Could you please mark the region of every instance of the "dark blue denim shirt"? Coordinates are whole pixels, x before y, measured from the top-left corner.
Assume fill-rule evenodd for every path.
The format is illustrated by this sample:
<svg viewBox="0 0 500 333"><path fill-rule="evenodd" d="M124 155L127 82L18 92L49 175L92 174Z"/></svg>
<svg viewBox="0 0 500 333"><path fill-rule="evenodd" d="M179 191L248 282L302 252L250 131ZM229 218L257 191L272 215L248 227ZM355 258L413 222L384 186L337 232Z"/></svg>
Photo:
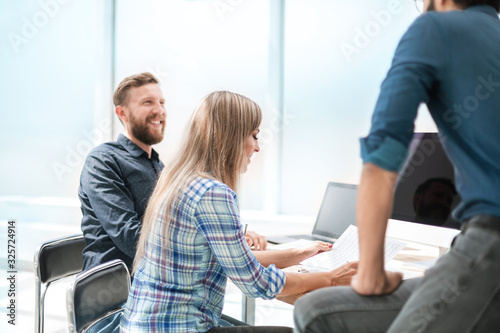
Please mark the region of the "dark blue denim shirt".
<svg viewBox="0 0 500 333"><path fill-rule="evenodd" d="M390 69L383 83L373 116L370 134L361 141L361 154L364 162L370 162L386 170L397 171L402 167L413 132L419 104L426 103L439 131L445 149L455 167L455 181L462 200L453 214L460 222L479 214L500 215L500 19L492 6L482 5L446 12L429 12L416 19L402 38L398 46Z"/></svg>
<svg viewBox="0 0 500 333"><path fill-rule="evenodd" d="M131 270L142 220L148 200L154 188L157 179L163 167L156 151L152 150L151 157L143 150L123 135L119 135L117 142L105 143L93 149L87 157L81 175L78 193L83 216L81 226L87 245L83 252L83 269L90 268L113 259L122 259Z"/></svg>

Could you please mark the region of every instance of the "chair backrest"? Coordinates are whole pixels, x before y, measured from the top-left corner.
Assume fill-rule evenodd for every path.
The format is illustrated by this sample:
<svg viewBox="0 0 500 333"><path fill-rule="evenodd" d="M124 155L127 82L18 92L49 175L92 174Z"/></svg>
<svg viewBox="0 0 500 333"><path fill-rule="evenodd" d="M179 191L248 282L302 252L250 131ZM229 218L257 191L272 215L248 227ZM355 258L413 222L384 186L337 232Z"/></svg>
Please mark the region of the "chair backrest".
<svg viewBox="0 0 500 333"><path fill-rule="evenodd" d="M130 275L127 266L120 260L116 259L106 263L101 264L83 272L74 277L68 286L66 295L67 299L67 304L69 327L69 332L81 332L89 330L94 325L101 321L105 318L123 310L123 306L126 302L130 286Z"/></svg>
<svg viewBox="0 0 500 333"><path fill-rule="evenodd" d="M45 296L47 289L51 283L58 280L81 272L83 261L82 251L86 245L83 235L72 235L51 240L43 243L36 249L34 257L35 287L36 292L35 299L35 332L40 333L44 331L44 308Z"/></svg>

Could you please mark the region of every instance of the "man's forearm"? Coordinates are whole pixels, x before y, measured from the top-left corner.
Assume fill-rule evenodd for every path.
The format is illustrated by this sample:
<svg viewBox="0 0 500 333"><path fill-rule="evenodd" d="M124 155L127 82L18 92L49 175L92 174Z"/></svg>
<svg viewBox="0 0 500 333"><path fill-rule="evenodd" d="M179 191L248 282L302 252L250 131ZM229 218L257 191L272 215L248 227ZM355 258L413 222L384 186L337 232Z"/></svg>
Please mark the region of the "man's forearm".
<svg viewBox="0 0 500 333"><path fill-rule="evenodd" d="M359 263L358 278L362 285L368 288L377 288L377 278L384 273L384 243L387 221L390 216L392 208L394 186L397 179L397 173L384 170L374 164L366 163L363 167L361 181L358 189L357 210L357 223L359 230L360 258ZM371 280L373 285L369 286L366 282Z"/></svg>

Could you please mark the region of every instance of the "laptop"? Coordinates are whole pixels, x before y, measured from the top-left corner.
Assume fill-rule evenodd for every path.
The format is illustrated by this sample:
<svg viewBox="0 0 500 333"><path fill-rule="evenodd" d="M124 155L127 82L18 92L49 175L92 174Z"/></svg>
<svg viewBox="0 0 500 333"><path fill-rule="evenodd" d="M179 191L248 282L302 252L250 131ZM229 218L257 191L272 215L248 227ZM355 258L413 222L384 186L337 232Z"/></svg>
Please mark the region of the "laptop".
<svg viewBox="0 0 500 333"><path fill-rule="evenodd" d="M315 240L325 241L334 243L350 225L356 225L356 220L355 216L356 212L357 185L329 182L327 186L319 212L311 234L280 236L272 236L266 237L269 243L278 244L294 241L298 239Z"/></svg>

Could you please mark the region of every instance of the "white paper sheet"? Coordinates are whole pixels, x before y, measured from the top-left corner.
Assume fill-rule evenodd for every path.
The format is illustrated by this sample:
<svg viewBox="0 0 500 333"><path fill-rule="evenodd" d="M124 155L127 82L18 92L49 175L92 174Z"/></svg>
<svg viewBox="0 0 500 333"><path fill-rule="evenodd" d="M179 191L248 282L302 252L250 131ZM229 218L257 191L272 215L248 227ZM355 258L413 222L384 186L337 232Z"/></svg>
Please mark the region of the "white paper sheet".
<svg viewBox="0 0 500 333"><path fill-rule="evenodd" d="M358 231L357 227L350 225L348 228L335 243L330 251L321 253L303 261L301 263L308 271L329 271L337 268L349 262L355 261L359 260L359 252ZM385 246L385 261L386 263L393 259L406 245L406 243L387 238L386 237Z"/></svg>

